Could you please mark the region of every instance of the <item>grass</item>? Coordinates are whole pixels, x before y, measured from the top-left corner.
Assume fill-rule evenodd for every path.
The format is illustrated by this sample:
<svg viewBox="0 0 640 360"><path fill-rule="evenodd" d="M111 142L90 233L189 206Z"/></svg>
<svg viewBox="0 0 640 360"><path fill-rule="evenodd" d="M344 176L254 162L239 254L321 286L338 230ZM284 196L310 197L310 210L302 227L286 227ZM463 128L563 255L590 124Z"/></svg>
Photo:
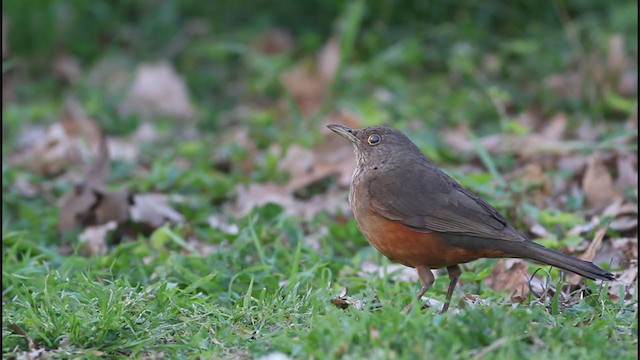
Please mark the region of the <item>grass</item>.
<svg viewBox="0 0 640 360"><path fill-rule="evenodd" d="M17 232L4 235L3 278L4 324L18 324L38 343L62 356L103 354L109 357L141 356L161 352L172 357L242 357L239 353L258 355L279 351L301 358L347 357L356 358L414 358L429 354L438 358L465 358L482 353L491 358L531 357L536 358L635 358L633 345L637 338L637 312L632 307L612 302L591 282L592 295L564 312L551 314L551 299L539 303L530 298L522 305L510 305L506 294L496 293L478 283L466 282L461 289L477 293L489 304L464 306L460 313L439 314L434 308L404 316L401 309L410 301L417 284L354 274L358 264L345 255L336 254L332 242L341 240L336 236L326 236L318 253L303 245L304 236L294 236L295 220L277 215L244 229L235 240L208 255L169 250L146 239L121 245L107 256L88 258L58 255L52 252L23 251L37 246L25 234ZM342 311L329 302L345 285L351 289L351 295L371 303L375 294L380 303L358 312L352 308ZM24 346L25 339L4 329L2 350L6 354ZM438 279L429 295L443 300L447 285L446 276ZM387 262L366 249L360 259L372 257L384 266ZM462 293L459 289L454 296L454 303L459 301Z"/></svg>
<svg viewBox="0 0 640 360"><path fill-rule="evenodd" d="M575 153L621 148L612 138L638 135L624 128L624 122L637 107L637 98L622 98L610 88L595 98L560 96L543 87L543 77L572 69L588 51L606 52L608 38L615 33L624 34L629 57L637 56L637 16L637 3L604 6L600 1L554 2L533 8L524 1L510 7L489 0L482 9L469 0L453 10L447 2L401 7L384 1L373 4L308 1L305 6L317 10L312 20L289 10L290 2L275 2L248 23L241 15L248 9L224 1L218 8L192 1L107 7L72 0L65 2L44 1L42 9L27 2L6 1L2 4L14 26L8 32L13 54L3 61L3 73L17 76L13 100L3 105L3 269L3 358L12 358L34 349L44 349L55 358L213 358L246 359L281 351L294 358L453 359L483 358L514 359L637 358L638 326L637 295L625 301L610 301L606 287L587 280L590 295L567 308L555 297L527 297L522 304L512 304L508 293L494 291L482 282L490 273L495 260L480 260L466 265L453 301L461 311L441 314L434 308L402 314L420 284L395 280L393 272L381 277L359 272L365 260L384 268L391 263L368 245L350 216L320 214L310 220L284 215L284 209L270 203L243 217L232 213L229 220L240 232L227 234L207 224L210 214L227 214L236 184L269 181L286 182L270 145L317 144L320 115L304 117L279 82L279 76L301 58L317 51L334 29L345 31L339 74L332 84L332 95L321 110L348 109L358 114L365 125L386 124L411 131L410 135L423 151L462 183L486 198L520 228L528 215L549 228L558 239L547 239L546 245L561 248L571 242L562 235L574 225L584 222L584 199L576 195L565 208L537 208L528 199L529 188L501 176L520 165L513 154L492 155L476 140L473 145L479 159L472 163L488 171L471 173L457 169L467 158L444 145L439 131L465 125L478 137L497 132L526 133L511 116L535 107L547 118L562 111L575 129L581 122L601 123L611 130L596 145L575 143ZM110 185L184 196L185 201L174 206L187 218L184 225L164 226L129 241L110 243L106 255L81 256L76 233L60 235L56 230L58 211L55 201L73 186L68 180L37 175L7 164L23 125L54 122L62 107L63 94L74 94L110 135L128 136L142 120L119 115L117 106L124 92L83 77L72 87L61 84L50 71L55 45L69 38L68 51L80 60L87 71L102 59L115 59L129 72L137 62L156 58L188 20L199 20L212 27L206 36L189 35L182 51L169 57L188 84L200 116L196 125L177 125L173 119L160 118L153 122L160 135L158 141L141 145L139 162L112 161ZM295 31L298 47L289 53L266 56L246 45L274 22ZM246 126L256 146L254 153L226 137L228 128L238 124ZM330 303L346 286L351 297L367 302L363 310L337 308ZM443 273L426 295L443 301L449 280ZM37 196L23 195L15 185L20 177L43 189ZM489 53L501 64L497 73L488 73L482 64ZM562 273L552 268L549 281L555 285L563 282ZM462 300L465 293L476 294L483 300L472 305ZM69 15L69 27L55 26L62 13ZM247 171L238 164L254 159L255 167ZM229 164L223 171L216 162L219 156ZM624 144L625 149L637 152L637 144ZM501 103L510 105L509 115L500 110ZM231 110L242 104L241 118ZM637 191L626 198L637 203Z"/></svg>

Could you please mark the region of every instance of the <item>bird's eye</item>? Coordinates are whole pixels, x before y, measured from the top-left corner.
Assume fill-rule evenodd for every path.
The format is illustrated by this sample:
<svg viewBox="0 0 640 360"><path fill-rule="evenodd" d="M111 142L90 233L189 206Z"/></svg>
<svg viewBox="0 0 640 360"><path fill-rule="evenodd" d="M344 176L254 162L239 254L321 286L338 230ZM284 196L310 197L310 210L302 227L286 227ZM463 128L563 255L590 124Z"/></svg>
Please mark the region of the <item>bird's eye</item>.
<svg viewBox="0 0 640 360"><path fill-rule="evenodd" d="M377 145L381 140L381 136L377 134L371 134L370 136L369 134L368 141L367 139L369 145Z"/></svg>

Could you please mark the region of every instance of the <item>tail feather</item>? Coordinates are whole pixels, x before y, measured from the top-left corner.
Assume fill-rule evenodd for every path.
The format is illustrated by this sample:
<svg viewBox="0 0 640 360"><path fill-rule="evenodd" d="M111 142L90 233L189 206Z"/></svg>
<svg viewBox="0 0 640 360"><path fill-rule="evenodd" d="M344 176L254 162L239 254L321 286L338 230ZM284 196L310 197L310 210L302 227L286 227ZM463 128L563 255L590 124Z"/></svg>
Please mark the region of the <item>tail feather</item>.
<svg viewBox="0 0 640 360"><path fill-rule="evenodd" d="M591 262L579 259L530 241L525 241L519 246L513 246L511 253L569 271L573 272L584 277L594 280L614 280L613 274L599 267Z"/></svg>
<svg viewBox="0 0 640 360"><path fill-rule="evenodd" d="M482 238L465 235L443 234L443 238L451 245L480 251L486 249L498 250L504 254L504 257L510 257L525 258L563 269L593 280L614 280L614 274L607 271L588 261L581 260L572 256L564 254L556 250L550 249L531 241L526 240L520 241L514 241Z"/></svg>

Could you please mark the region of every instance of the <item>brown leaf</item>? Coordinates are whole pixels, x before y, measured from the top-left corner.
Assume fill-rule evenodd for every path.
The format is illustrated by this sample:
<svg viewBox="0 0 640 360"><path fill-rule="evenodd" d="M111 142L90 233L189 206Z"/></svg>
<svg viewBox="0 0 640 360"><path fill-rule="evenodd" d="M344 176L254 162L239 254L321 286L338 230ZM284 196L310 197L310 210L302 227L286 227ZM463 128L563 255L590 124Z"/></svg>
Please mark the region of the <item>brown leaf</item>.
<svg viewBox="0 0 640 360"><path fill-rule="evenodd" d="M95 211L104 199L109 199L109 193L102 190L105 184L109 171L109 159L110 159L105 136L101 135L99 142L99 150L98 157L87 173L81 184L77 185L70 191L62 197L59 206L59 218L58 229L62 232L68 231L79 225L91 225L102 224L97 222Z"/></svg>
<svg viewBox="0 0 640 360"><path fill-rule="evenodd" d="M630 231L638 227L638 219L637 215L635 216L624 216L617 218L611 222L611 228L616 231L625 232Z"/></svg>
<svg viewBox="0 0 640 360"><path fill-rule="evenodd" d="M364 305L367 304L362 300L356 299L352 297L347 297L348 289L344 288L339 295L335 297L330 300L333 305L339 308L344 310L348 308L349 306L353 306L355 309L360 311L364 309Z"/></svg>
<svg viewBox="0 0 640 360"><path fill-rule="evenodd" d="M130 212L131 221L132 220L139 223L144 223L156 228L168 222L175 223L180 223L184 222L184 217L169 205L169 198L167 195L158 193L147 193L145 194L136 194L132 196Z"/></svg>
<svg viewBox="0 0 640 360"><path fill-rule="evenodd" d="M620 297L622 289L623 298L626 300L632 299L635 294L637 290L638 268L637 260L630 265L631 266L619 273L615 281L610 284L608 292L609 296L612 300L618 300Z"/></svg>
<svg viewBox="0 0 640 360"><path fill-rule="evenodd" d="M485 281L486 284L496 291L507 291L512 292L512 297L525 299L529 292L529 280L530 276L527 263L519 259L504 259L497 262L490 276Z"/></svg>
<svg viewBox="0 0 640 360"><path fill-rule="evenodd" d="M331 38L319 52L315 63L309 63L307 60L300 63L290 70L282 74L281 79L282 84L293 97L300 111L305 115L311 114L320 108L325 99L338 67L340 58L340 40L337 38Z"/></svg>
<svg viewBox="0 0 640 360"><path fill-rule="evenodd" d="M288 186L271 183L255 183L248 185L239 185L236 189L236 195L235 209L241 216L247 214L255 207L262 206L266 204L271 203L282 206L286 215L290 215L301 216L306 219L310 219L318 213L322 211L327 211L333 214L340 212L345 213L349 211L348 204L343 193L333 189L324 194L314 196L307 200L299 200L294 197Z"/></svg>
<svg viewBox="0 0 640 360"><path fill-rule="evenodd" d="M583 178L582 185L588 204L591 208L597 209L601 209L615 200L617 195L613 187L613 180L607 168L604 164L602 159L595 153L590 159L585 173Z"/></svg>
<svg viewBox="0 0 640 360"><path fill-rule="evenodd" d="M610 239L602 245L602 247L594 259L595 263L605 262L610 263L612 269L619 269L628 267L637 261L638 256L637 237L624 238Z"/></svg>
<svg viewBox="0 0 640 360"><path fill-rule="evenodd" d="M143 64L138 67L134 80L127 94L127 100L121 105L121 110L124 114L137 113L146 118L158 115L161 116L169 116L183 120L192 119L195 115L195 110L191 103L188 90L184 81L175 71L171 65L165 62L151 64Z"/></svg>
<svg viewBox="0 0 640 360"><path fill-rule="evenodd" d="M616 161L617 171L617 176L614 187L620 193L624 192L629 187L636 189L637 194L638 180L637 157L630 154L625 154L617 157Z"/></svg>
<svg viewBox="0 0 640 360"><path fill-rule="evenodd" d="M563 138L568 124L568 119L564 113L555 114L542 130L540 133L540 135L547 139L555 140L559 140Z"/></svg>
<svg viewBox="0 0 640 360"><path fill-rule="evenodd" d="M586 261L592 261L595 257L602 244L602 241L607 232L609 228L609 223L604 227L599 229L596 233L588 248L579 258ZM580 275L573 273L568 273L566 277L567 280L570 284L575 285L579 284L582 280L582 278Z"/></svg>
<svg viewBox="0 0 640 360"><path fill-rule="evenodd" d="M596 233L589 247L579 258L586 261L592 261L595 256L602 243L602 241L609 227L609 223L603 228L599 229Z"/></svg>
<svg viewBox="0 0 640 360"><path fill-rule="evenodd" d="M104 255L107 251L107 247L106 238L109 233L117 228L117 223L114 221L110 221L104 224L93 226L89 226L79 235L80 249L80 253L85 256Z"/></svg>
<svg viewBox="0 0 640 360"><path fill-rule="evenodd" d="M158 136L156 129L150 122L143 122L136 130L133 134L125 138L119 138L108 137L108 144L109 150L112 159L120 159L131 162L135 162L138 156L141 145L147 143L154 141Z"/></svg>
<svg viewBox="0 0 640 360"><path fill-rule="evenodd" d="M56 175L76 165L84 165L93 154L100 152L102 132L100 127L94 120L90 119L77 102L69 99L66 104L60 121L52 124L44 129L36 127L26 127L19 139L17 151L9 157L8 161L11 165L28 169L32 171L47 175Z"/></svg>
<svg viewBox="0 0 640 360"><path fill-rule="evenodd" d="M295 200L286 187L272 183L252 183L247 186L243 185L239 185L236 189L236 211L242 216L247 214L255 207L262 206L268 203L272 203L277 204L289 211L293 209L295 205Z"/></svg>

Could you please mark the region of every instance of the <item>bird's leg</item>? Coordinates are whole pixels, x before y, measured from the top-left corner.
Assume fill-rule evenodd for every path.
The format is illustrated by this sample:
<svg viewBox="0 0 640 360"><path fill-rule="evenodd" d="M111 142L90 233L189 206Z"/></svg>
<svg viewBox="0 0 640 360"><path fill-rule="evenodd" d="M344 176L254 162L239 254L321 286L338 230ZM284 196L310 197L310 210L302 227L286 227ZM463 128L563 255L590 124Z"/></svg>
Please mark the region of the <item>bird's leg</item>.
<svg viewBox="0 0 640 360"><path fill-rule="evenodd" d="M448 289L445 303L442 309L442 313L446 312L448 309L451 301L452 295L456 286L458 280L461 274L461 268L457 265L452 265L447 268L448 274L450 279L450 283Z"/></svg>
<svg viewBox="0 0 640 360"><path fill-rule="evenodd" d="M420 301L422 297L431 286L435 280L434 276L431 270L426 266L415 266L422 284L422 286L417 293L417 300ZM405 309L405 313L409 313L412 309L413 303L410 303Z"/></svg>

